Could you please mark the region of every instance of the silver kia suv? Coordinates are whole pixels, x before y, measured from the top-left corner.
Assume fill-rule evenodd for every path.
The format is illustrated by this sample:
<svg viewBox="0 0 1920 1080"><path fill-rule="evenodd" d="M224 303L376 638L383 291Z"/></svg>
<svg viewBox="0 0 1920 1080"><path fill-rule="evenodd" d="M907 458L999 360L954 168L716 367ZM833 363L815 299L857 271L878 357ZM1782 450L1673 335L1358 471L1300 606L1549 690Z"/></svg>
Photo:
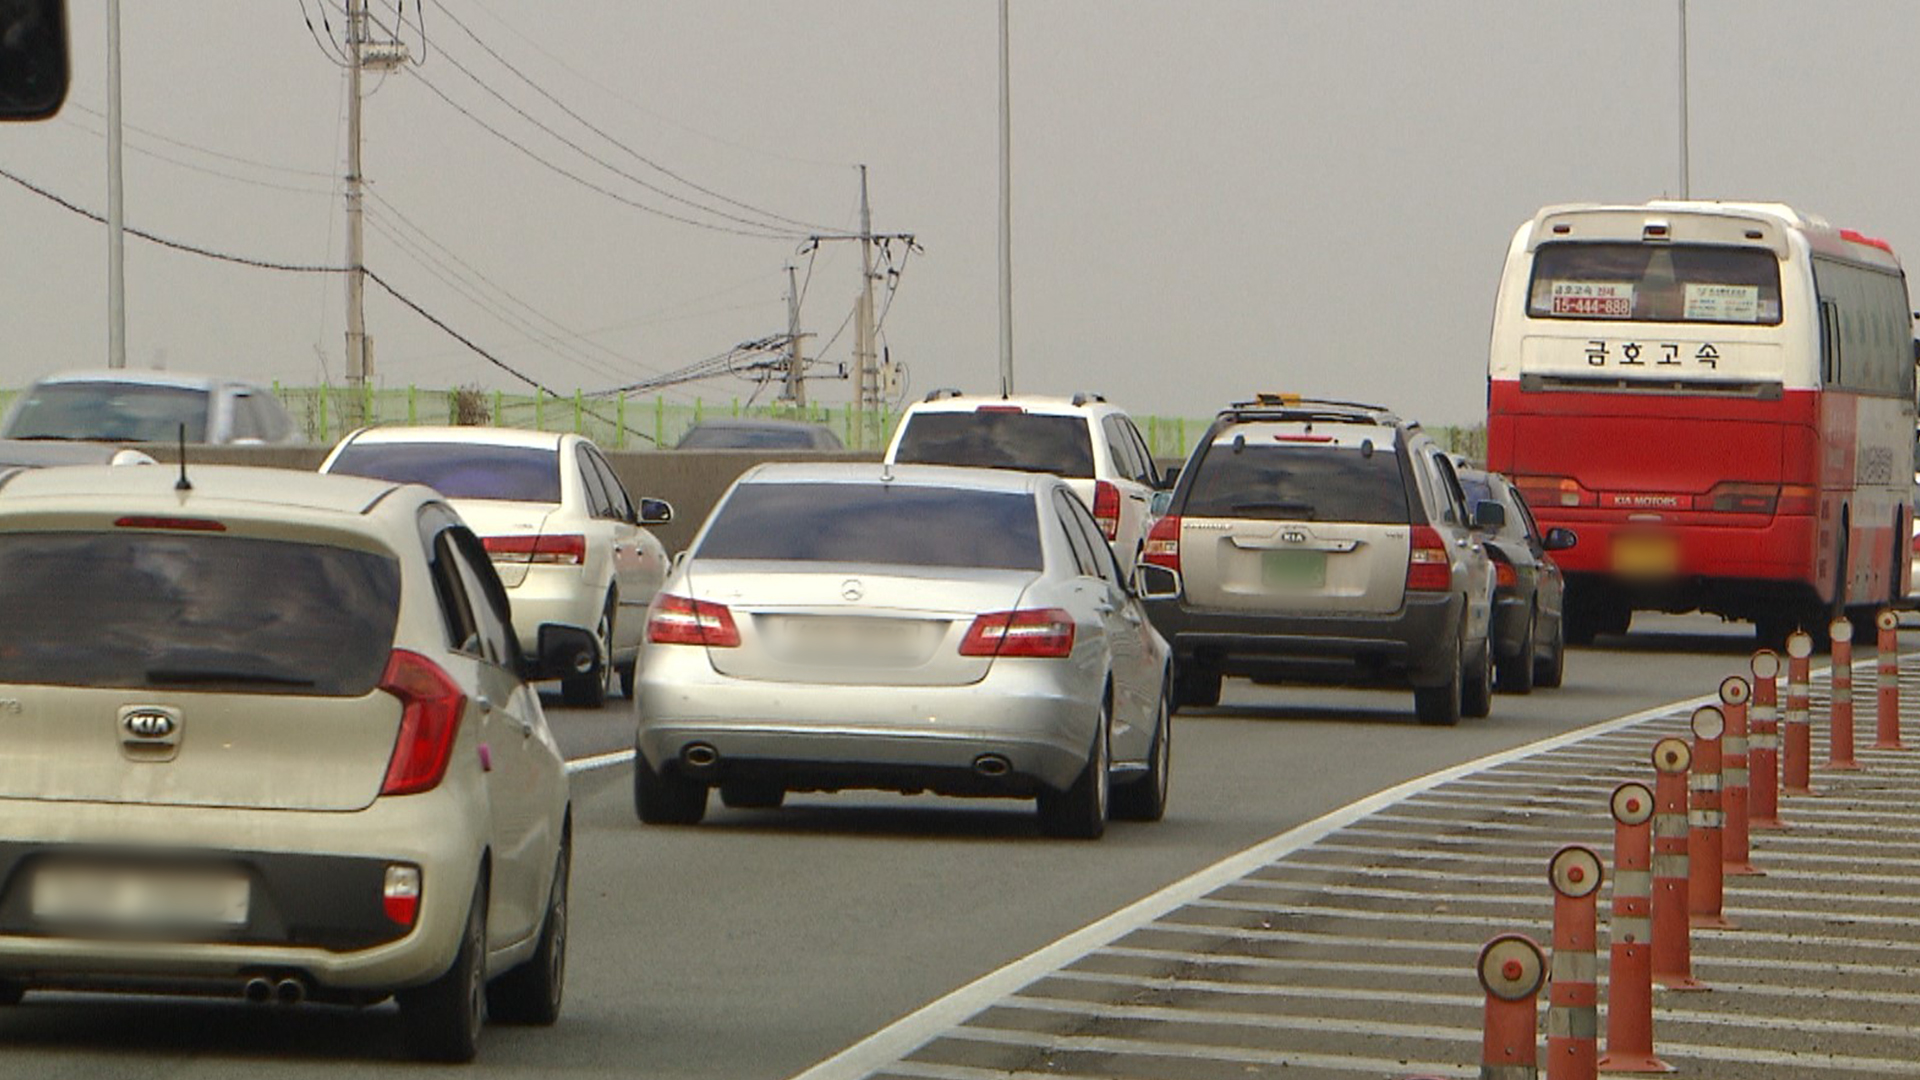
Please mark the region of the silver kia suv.
<svg viewBox="0 0 1920 1080"><path fill-rule="evenodd" d="M1148 604L1151 619L1175 649L1178 704L1217 705L1224 675L1304 683L1412 686L1420 721L1442 725L1489 712L1491 696L1490 615L1496 581L1451 462L1430 436L1382 407L1271 396L1235 405L1220 413L1183 468L1163 514L1151 527L1142 558L1182 573L1184 595Z"/></svg>

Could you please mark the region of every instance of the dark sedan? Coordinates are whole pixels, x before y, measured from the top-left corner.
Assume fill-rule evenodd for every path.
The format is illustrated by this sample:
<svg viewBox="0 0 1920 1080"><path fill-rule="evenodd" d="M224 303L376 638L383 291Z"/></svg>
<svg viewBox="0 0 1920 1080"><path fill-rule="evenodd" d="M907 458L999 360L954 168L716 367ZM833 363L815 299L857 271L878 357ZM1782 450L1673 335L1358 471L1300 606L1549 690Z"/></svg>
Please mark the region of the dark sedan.
<svg viewBox="0 0 1920 1080"><path fill-rule="evenodd" d="M1485 520L1477 514L1479 503L1490 502L1502 508L1500 524L1484 529L1482 538L1497 575L1493 627L1497 689L1523 695L1537 686L1552 688L1562 684L1566 637L1563 621L1564 579L1548 552L1573 547L1577 537L1568 529L1556 528L1542 534L1519 491L1501 474L1463 468L1458 475L1476 520Z"/></svg>

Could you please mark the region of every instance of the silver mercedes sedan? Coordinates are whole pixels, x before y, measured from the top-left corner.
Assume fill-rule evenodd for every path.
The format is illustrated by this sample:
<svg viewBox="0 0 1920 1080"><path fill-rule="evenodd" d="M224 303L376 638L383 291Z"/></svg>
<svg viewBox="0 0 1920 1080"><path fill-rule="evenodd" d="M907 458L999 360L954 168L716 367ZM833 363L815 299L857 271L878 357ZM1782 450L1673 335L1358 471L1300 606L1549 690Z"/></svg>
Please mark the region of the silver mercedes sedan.
<svg viewBox="0 0 1920 1080"><path fill-rule="evenodd" d="M1170 650L1146 618L1140 600L1178 595L1178 574L1145 564L1126 578L1087 508L1057 476L994 470L873 464L775 463L750 469L725 494L652 604L638 677L635 805L644 823L692 824L702 820L712 786L730 808L777 808L788 792L874 788L909 793L1036 798L1042 831L1062 837L1099 838L1109 817L1153 821L1165 812L1170 764Z"/></svg>

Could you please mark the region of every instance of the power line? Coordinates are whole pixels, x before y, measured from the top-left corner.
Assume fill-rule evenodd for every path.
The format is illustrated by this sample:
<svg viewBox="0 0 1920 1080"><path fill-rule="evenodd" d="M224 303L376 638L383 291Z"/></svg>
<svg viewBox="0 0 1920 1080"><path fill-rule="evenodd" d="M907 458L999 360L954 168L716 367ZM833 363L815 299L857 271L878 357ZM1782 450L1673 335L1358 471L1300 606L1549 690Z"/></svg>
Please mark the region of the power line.
<svg viewBox="0 0 1920 1080"><path fill-rule="evenodd" d="M202 165L137 145L128 147L140 154L195 172L265 189L301 194L333 196L332 189L278 183L244 176ZM108 134L103 130L76 119L70 115L63 115L60 119L61 123L102 139ZM82 108L82 112L91 112Z"/></svg>
<svg viewBox="0 0 1920 1080"><path fill-rule="evenodd" d="M226 153L170 137L154 130L122 122L122 127L157 141L207 156L268 171L332 181L338 179L337 173L279 165ZM67 108L82 112L104 122L106 118L104 114L80 102L68 100Z"/></svg>

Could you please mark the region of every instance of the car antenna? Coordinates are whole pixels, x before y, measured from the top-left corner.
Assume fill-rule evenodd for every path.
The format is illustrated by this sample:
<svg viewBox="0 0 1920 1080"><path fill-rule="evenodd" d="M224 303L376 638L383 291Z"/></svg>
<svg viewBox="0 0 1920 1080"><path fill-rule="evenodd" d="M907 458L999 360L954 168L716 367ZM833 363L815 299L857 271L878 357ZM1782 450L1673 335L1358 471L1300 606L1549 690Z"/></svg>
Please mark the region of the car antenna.
<svg viewBox="0 0 1920 1080"><path fill-rule="evenodd" d="M193 486L188 477L187 473L185 423L181 422L178 427L179 466L180 470L179 478L174 486L175 490L183 492L193 490Z"/></svg>

